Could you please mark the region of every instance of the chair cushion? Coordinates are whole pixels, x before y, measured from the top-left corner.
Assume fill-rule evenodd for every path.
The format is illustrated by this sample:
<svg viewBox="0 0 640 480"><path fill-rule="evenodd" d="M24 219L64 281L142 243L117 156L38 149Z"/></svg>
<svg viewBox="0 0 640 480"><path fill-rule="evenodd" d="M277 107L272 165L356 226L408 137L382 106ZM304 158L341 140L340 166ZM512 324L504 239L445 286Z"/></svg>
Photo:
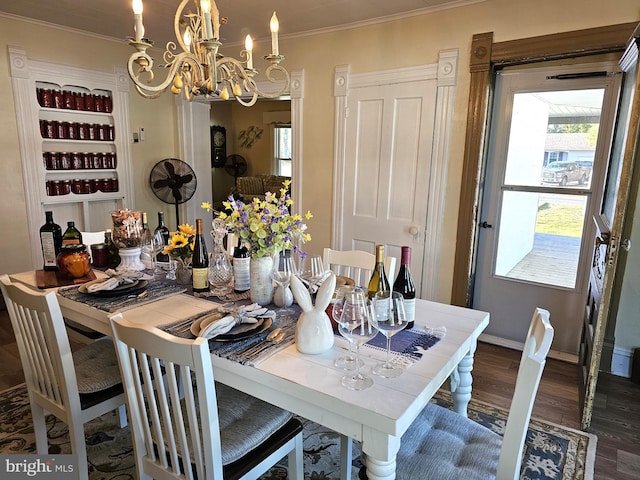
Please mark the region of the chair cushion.
<svg viewBox="0 0 640 480"><path fill-rule="evenodd" d="M451 480L465 479L466 480L495 478L502 441L499 435L473 421L454 412L434 404L428 404L402 438L400 449L397 455L397 479L402 480L426 479Z"/></svg>
<svg viewBox="0 0 640 480"><path fill-rule="evenodd" d="M220 431L222 451L222 463L226 465L237 460L251 450L255 448L287 423L292 417L291 413L269 404L225 385L216 382L216 393L218 405Z"/></svg>
<svg viewBox="0 0 640 480"><path fill-rule="evenodd" d="M91 343L85 347L73 353L73 360L75 366L79 393L84 394L93 393L108 389L122 382L117 359L113 343L111 338L104 338Z"/></svg>

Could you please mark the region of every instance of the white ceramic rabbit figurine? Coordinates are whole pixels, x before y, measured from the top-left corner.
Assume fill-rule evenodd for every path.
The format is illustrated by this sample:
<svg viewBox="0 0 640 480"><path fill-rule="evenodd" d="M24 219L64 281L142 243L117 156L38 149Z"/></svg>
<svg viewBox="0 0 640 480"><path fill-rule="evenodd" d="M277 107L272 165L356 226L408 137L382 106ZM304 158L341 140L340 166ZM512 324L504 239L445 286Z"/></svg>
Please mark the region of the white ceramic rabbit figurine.
<svg viewBox="0 0 640 480"><path fill-rule="evenodd" d="M303 354L321 354L331 349L334 343L334 335L329 318L325 311L329 304L334 293L336 282L335 274L331 273L323 283L317 292L315 306L312 303L310 294L307 288L295 275L291 277L291 289L294 297L303 311L297 322L295 336L296 348Z"/></svg>

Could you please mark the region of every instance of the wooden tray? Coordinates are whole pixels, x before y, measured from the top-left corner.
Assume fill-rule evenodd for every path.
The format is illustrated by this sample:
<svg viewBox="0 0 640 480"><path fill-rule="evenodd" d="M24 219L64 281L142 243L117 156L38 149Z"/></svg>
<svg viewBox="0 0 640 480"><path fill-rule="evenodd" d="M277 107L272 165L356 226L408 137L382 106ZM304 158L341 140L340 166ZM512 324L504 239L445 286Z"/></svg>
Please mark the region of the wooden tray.
<svg viewBox="0 0 640 480"><path fill-rule="evenodd" d="M42 289L59 287L64 286L82 284L97 278L93 270L90 270L89 274L83 277L71 279L59 277L58 272L54 271L36 270L36 280L38 288Z"/></svg>

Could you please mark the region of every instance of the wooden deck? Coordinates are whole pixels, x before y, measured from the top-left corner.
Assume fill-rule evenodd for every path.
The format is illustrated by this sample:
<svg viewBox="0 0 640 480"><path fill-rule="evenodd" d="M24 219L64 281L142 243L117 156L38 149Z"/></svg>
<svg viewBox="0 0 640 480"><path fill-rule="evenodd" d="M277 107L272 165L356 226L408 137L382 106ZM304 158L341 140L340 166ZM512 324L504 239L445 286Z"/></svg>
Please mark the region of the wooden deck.
<svg viewBox="0 0 640 480"><path fill-rule="evenodd" d="M512 269L507 273L506 277L520 280L571 288L575 288L576 276L579 262L580 244L580 238L536 233L532 251L528 254Z"/></svg>

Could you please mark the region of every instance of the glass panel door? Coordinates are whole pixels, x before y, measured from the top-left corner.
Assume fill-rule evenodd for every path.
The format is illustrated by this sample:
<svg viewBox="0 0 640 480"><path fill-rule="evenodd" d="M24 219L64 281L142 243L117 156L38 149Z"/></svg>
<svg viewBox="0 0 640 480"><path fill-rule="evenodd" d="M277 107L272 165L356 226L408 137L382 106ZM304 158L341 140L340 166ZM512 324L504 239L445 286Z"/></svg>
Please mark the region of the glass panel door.
<svg viewBox="0 0 640 480"><path fill-rule="evenodd" d="M493 275L516 280L571 289L575 288L586 215L592 192L591 185L604 91L600 88L596 89L517 93L514 97L502 192L497 250Z"/></svg>

